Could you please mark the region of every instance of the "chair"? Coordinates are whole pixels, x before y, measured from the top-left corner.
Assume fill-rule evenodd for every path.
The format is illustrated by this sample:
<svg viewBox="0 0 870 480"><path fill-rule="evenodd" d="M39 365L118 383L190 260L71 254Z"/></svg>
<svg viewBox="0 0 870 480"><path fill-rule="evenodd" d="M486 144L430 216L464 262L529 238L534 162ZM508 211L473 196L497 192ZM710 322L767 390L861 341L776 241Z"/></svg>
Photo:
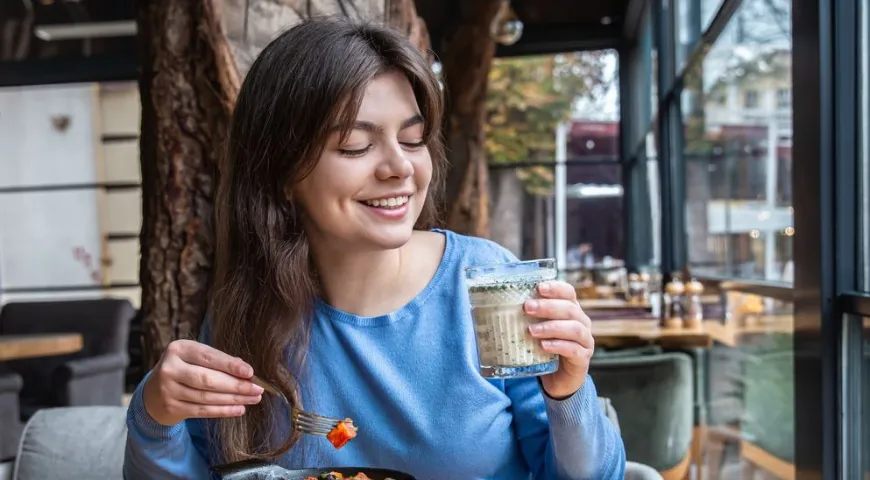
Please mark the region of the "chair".
<svg viewBox="0 0 870 480"><path fill-rule="evenodd" d="M19 404L19 393L22 387L22 380L20 376L14 373L9 373L0 371L0 427L0 462L6 461L14 456L19 440L22 428L20 421Z"/></svg>
<svg viewBox="0 0 870 480"><path fill-rule="evenodd" d="M74 332L83 334L83 350L67 355L16 360L7 363L8 369L20 375L24 380L20 403L22 421L26 420L41 408L61 406L120 405L123 393L125 368L128 364L127 346L130 321L136 313L127 299L98 299L43 302L16 302L6 304L0 312L0 334L12 335Z"/></svg>
<svg viewBox="0 0 870 480"><path fill-rule="evenodd" d="M601 396L610 399L616 411L621 412L619 422L628 460L650 466L661 474L664 479L684 479L689 467L693 428L693 371L691 358L683 352L645 355L593 357L590 366L590 373Z"/></svg>
<svg viewBox="0 0 870 480"><path fill-rule="evenodd" d="M122 407L71 407L44 409L34 415L24 428L13 470L12 480L37 480L59 478L121 478L126 438L126 409ZM661 480L661 476L652 468L632 462L627 462L625 480ZM616 412L606 399L602 399L600 405L611 420L618 426Z"/></svg>

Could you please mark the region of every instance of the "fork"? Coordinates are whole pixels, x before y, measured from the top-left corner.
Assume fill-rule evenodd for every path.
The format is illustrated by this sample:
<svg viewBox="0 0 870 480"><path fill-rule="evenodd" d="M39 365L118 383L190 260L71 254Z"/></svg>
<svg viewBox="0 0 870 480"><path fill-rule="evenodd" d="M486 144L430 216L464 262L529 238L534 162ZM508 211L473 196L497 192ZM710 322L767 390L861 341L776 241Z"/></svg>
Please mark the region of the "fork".
<svg viewBox="0 0 870 480"><path fill-rule="evenodd" d="M292 423L295 429L302 433L321 436L327 436L330 431L340 423L347 420L342 420L330 417L327 417L304 411L294 406L292 406L286 396L277 388L273 384L269 383L254 375L251 379L252 383L256 384L271 394L279 396L288 407L290 407Z"/></svg>

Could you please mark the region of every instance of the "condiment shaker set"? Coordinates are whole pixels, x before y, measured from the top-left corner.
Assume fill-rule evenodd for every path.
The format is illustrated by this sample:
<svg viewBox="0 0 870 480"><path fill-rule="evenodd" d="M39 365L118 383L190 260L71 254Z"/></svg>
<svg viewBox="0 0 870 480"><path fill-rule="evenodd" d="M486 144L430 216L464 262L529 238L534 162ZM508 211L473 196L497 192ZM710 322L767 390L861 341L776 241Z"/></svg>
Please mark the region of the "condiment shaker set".
<svg viewBox="0 0 870 480"><path fill-rule="evenodd" d="M671 281L666 285L663 293L664 307L664 313L662 317L662 326L668 328L688 328L693 329L702 327L703 317L703 312L701 298L704 288L700 282L694 279L685 284L681 280L678 274L674 274Z"/></svg>
<svg viewBox="0 0 870 480"><path fill-rule="evenodd" d="M629 305L648 306L650 303L650 275L647 273L632 273L628 275L628 284L626 292L626 300Z"/></svg>

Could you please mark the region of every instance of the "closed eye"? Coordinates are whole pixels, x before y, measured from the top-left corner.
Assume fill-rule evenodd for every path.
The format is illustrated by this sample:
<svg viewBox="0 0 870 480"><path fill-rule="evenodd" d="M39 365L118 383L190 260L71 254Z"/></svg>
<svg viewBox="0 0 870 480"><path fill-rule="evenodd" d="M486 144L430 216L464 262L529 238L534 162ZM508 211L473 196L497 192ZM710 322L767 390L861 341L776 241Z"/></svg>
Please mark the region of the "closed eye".
<svg viewBox="0 0 870 480"><path fill-rule="evenodd" d="M371 144L361 149L353 150L343 149L339 149L339 151L342 155L350 157L358 157L364 155L371 149L372 145Z"/></svg>
<svg viewBox="0 0 870 480"><path fill-rule="evenodd" d="M403 146L414 149L423 147L425 144L424 140L419 142L400 142Z"/></svg>

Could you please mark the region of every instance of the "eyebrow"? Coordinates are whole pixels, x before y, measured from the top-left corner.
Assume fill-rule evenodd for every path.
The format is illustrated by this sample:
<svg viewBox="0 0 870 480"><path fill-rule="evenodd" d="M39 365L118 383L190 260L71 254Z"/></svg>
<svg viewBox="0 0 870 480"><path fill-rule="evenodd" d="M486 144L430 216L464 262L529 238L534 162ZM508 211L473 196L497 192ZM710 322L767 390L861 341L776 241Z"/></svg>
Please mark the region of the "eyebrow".
<svg viewBox="0 0 870 480"><path fill-rule="evenodd" d="M384 130L382 126L366 121L356 121L351 129L366 131L372 133L383 133ZM400 126L400 131L416 125L424 123L424 118L419 114L417 114L403 121ZM338 130L338 127L334 127L333 130Z"/></svg>

